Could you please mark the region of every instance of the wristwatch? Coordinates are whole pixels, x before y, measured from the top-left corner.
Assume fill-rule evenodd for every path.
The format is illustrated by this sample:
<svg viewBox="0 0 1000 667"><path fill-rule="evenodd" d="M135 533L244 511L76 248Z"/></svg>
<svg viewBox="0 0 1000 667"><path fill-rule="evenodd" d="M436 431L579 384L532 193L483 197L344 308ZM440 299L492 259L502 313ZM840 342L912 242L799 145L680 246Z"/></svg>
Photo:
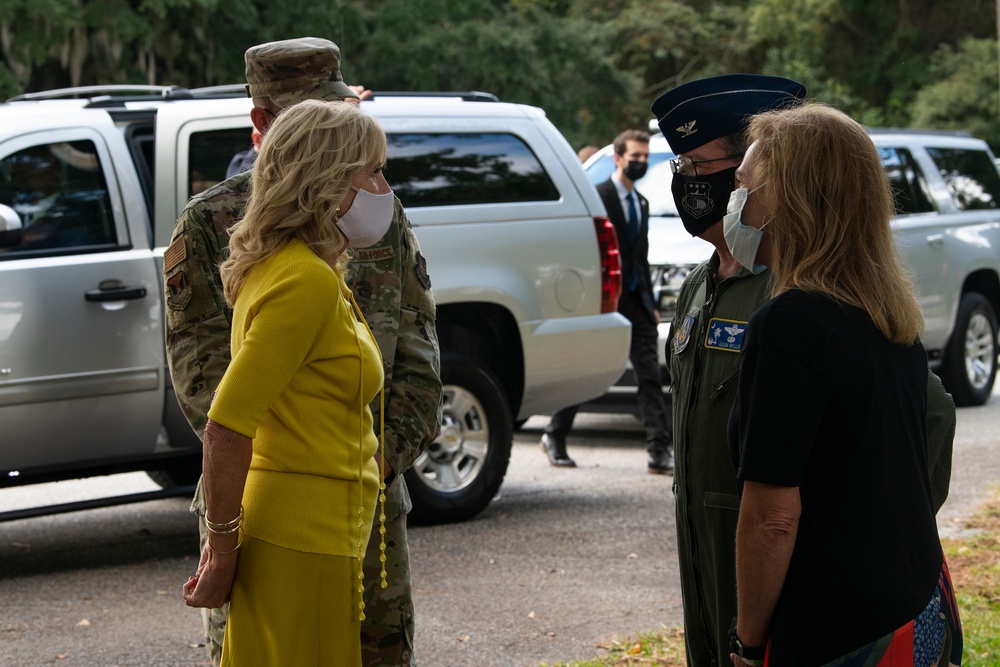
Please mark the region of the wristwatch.
<svg viewBox="0 0 1000 667"><path fill-rule="evenodd" d="M746 663L751 664L762 665L766 655L767 646L746 646L742 643L737 634L737 620L734 616L729 632L729 642L731 651L739 657Z"/></svg>

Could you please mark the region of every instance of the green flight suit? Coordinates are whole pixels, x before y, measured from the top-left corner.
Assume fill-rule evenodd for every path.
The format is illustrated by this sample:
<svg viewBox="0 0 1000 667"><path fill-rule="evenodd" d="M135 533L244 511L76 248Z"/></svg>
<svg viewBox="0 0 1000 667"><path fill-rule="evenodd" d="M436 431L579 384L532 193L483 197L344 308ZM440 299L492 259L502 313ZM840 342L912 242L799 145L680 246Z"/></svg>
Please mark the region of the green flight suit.
<svg viewBox="0 0 1000 667"><path fill-rule="evenodd" d="M724 666L730 664L728 630L736 612L735 539L740 497L727 432L729 415L737 393L742 336L753 312L770 299L772 287L769 270L756 275L743 268L721 283L715 279L720 260L716 254L690 272L681 289L666 351L671 380L675 466L673 485L688 667ZM936 375L928 371L928 451L931 492L936 512L946 500L950 481L952 446L956 421L954 404Z"/></svg>

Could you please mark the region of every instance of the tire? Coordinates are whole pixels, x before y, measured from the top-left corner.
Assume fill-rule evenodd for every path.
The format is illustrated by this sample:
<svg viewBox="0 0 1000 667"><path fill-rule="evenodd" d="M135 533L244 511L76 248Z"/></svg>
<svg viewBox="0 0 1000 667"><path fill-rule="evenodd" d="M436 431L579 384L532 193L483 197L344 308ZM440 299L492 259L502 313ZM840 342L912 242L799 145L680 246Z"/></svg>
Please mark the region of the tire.
<svg viewBox="0 0 1000 667"><path fill-rule="evenodd" d="M447 355L442 358L442 428L439 436L405 474L413 506L407 521L416 525L429 525L462 521L471 518L483 510L497 494L506 473L511 453L513 420L506 396L492 372L468 357Z"/></svg>
<svg viewBox="0 0 1000 667"><path fill-rule="evenodd" d="M951 394L957 406L973 406L985 404L992 392L997 371L997 317L989 301L979 293L970 292L963 294L959 306L955 329L946 348L944 358L939 374L945 387Z"/></svg>

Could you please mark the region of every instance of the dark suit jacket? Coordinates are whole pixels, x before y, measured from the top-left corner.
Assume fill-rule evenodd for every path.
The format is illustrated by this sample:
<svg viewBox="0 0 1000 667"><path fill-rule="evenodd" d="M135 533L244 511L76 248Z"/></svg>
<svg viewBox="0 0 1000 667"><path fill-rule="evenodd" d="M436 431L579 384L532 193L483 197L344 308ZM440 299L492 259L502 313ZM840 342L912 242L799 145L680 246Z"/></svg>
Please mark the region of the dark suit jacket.
<svg viewBox="0 0 1000 667"><path fill-rule="evenodd" d="M640 206L640 229L634 244L630 246L626 217L615 185L610 178L595 187L603 202L609 217L614 226L618 238L622 264L623 289L619 311L625 302L635 300L639 301L650 320L655 322L655 306L653 298L652 284L648 259L648 236L649 202L636 190L632 191L637 196ZM634 293L629 294L629 287L633 275L638 275L639 283Z"/></svg>

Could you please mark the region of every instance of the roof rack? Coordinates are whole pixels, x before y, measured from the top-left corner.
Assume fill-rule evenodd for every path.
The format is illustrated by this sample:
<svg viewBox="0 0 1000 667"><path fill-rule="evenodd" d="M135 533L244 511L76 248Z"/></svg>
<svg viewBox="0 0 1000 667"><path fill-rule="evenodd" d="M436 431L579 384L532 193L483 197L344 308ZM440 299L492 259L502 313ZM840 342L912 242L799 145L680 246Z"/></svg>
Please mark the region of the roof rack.
<svg viewBox="0 0 1000 667"><path fill-rule="evenodd" d="M867 127L867 131L871 134L914 134L950 136L969 137L973 137L968 131L964 130L928 129L915 128Z"/></svg>
<svg viewBox="0 0 1000 667"><path fill-rule="evenodd" d="M7 100L8 102L19 101L105 97L114 95L123 96L130 94L138 94L142 96L154 96L158 98L164 98L177 96L188 90L177 86L137 85L122 84L124 85L102 85L71 87L18 95Z"/></svg>
<svg viewBox="0 0 1000 667"><path fill-rule="evenodd" d="M135 101L229 98L246 96L246 84L234 84L190 89L178 86L120 84L71 87L18 95L7 100L7 102L65 99L89 99L88 106L103 107L120 105L124 100Z"/></svg>
<svg viewBox="0 0 1000 667"><path fill-rule="evenodd" d="M195 97L200 99L205 98L219 98L242 97L248 97L247 84L224 84L222 85L209 86L190 89L190 93Z"/></svg>
<svg viewBox="0 0 1000 667"><path fill-rule="evenodd" d="M122 85L100 85L71 87L31 93L24 93L8 99L7 102L65 99L87 99L91 107L120 106L124 100L135 101L173 100L184 99L210 99L243 97L247 95L247 84L229 84L188 89L180 86L146 85L120 84ZM383 91L374 91L371 97L456 98L472 102L500 102L495 94L478 91L453 92Z"/></svg>
<svg viewBox="0 0 1000 667"><path fill-rule="evenodd" d="M459 98L464 101L477 102L500 102L500 99L495 95L491 93L479 91L453 92L441 92L437 91L431 92L407 91L373 91L372 98L385 97L440 98Z"/></svg>

